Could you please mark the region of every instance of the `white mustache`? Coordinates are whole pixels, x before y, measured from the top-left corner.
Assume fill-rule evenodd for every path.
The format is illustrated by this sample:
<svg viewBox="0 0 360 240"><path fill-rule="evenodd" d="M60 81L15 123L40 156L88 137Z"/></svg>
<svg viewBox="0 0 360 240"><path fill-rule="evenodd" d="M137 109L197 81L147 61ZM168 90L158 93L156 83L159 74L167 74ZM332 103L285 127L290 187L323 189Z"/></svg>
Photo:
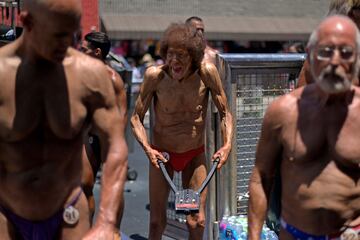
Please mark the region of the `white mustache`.
<svg viewBox="0 0 360 240"><path fill-rule="evenodd" d="M334 68L330 65L328 65L320 74L319 78L324 78L329 75L335 76L339 78L344 79L344 80L347 79L346 73L344 71L340 71L340 68L336 68L334 72Z"/></svg>
<svg viewBox="0 0 360 240"><path fill-rule="evenodd" d="M331 93L339 93L345 91L350 88L351 84L351 82L348 78L346 74L342 69L338 68L339 67L335 68L334 67L330 65L321 71L321 72L318 78L318 83L321 88L326 92ZM335 79L339 79L339 81L332 81Z"/></svg>

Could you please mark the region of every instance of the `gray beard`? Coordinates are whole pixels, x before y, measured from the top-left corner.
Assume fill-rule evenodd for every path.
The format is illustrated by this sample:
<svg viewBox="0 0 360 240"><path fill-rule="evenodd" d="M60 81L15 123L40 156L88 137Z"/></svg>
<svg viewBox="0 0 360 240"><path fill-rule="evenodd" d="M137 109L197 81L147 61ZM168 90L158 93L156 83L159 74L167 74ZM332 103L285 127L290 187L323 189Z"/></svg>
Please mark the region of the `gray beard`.
<svg viewBox="0 0 360 240"><path fill-rule="evenodd" d="M351 82L348 78L345 73L342 72L337 69L333 70L331 65L330 65L324 69L316 79L316 82L319 86L325 93L332 94L342 93L350 89L351 87Z"/></svg>

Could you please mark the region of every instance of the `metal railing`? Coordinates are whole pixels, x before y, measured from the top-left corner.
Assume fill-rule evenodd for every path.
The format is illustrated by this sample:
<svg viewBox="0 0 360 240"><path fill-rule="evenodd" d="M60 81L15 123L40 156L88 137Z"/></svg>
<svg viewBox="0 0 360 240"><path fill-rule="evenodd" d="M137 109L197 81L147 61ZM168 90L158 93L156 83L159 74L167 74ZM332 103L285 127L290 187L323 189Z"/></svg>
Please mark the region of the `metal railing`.
<svg viewBox="0 0 360 240"><path fill-rule="evenodd" d="M294 89L300 71L305 58L305 54L225 54L217 56L217 65L225 90L234 121L234 136L232 144L233 148L228 160L228 164L224 166L220 173L216 184L216 202L209 202L216 206L208 206L216 209L216 213L209 224L219 221L225 215L232 215L247 214L248 196L248 185L251 172L254 165L256 146L260 134L263 117L267 108L272 101L279 96L287 93ZM207 233L212 236L208 239L216 239L216 236L212 235L216 231L216 227L210 228ZM217 133L216 148L220 146L220 129L216 128Z"/></svg>

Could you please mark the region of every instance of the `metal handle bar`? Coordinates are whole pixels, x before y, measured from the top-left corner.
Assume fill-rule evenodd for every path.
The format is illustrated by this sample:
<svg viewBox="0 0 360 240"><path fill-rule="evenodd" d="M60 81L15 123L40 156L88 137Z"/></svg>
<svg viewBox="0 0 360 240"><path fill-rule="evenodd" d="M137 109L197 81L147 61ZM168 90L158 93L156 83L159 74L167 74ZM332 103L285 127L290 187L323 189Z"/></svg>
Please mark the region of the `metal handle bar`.
<svg viewBox="0 0 360 240"><path fill-rule="evenodd" d="M163 174L170 186L174 193L176 193L178 191L176 187L172 181L166 170L164 163L164 162L158 159L157 162L160 167L161 170Z"/></svg>
<svg viewBox="0 0 360 240"><path fill-rule="evenodd" d="M213 165L211 169L206 178L197 192L200 194L205 188L212 177L213 176L220 161L220 160L221 159L217 158L213 161ZM158 159L157 162L158 163L163 174L165 178L169 184L174 193L175 193L178 191L175 185L172 181L166 170L164 163L164 162Z"/></svg>
<svg viewBox="0 0 360 240"><path fill-rule="evenodd" d="M202 184L199 190L198 191L199 194L203 191L214 174L218 165L220 161L219 157L218 159L217 157L213 162L212 168L211 169L206 178Z"/></svg>

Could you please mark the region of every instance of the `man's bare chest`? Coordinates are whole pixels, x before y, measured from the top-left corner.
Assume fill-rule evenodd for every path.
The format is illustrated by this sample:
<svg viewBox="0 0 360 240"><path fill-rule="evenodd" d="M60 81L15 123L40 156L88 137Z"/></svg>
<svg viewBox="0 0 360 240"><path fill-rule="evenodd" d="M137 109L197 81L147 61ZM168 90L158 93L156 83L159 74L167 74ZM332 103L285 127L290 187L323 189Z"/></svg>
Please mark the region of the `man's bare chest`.
<svg viewBox="0 0 360 240"><path fill-rule="evenodd" d="M40 129L43 134L65 139L70 139L79 133L84 123L87 112L81 96L81 87L73 76L67 76L64 72L63 75L56 73L57 74L37 77L33 74L17 76L10 76L0 79L0 138L6 141L21 141Z"/></svg>
<svg viewBox="0 0 360 240"><path fill-rule="evenodd" d="M284 126L281 132L281 140L284 147L284 157L290 161L301 162L313 161L321 159L326 160L333 160L339 163L349 166L357 166L360 162L360 150L359 146L360 142L360 126L359 117L353 112L347 113L342 116L341 111L337 116L334 112L328 113L319 112L312 115L308 115L304 117L297 117L297 121L289 121Z"/></svg>
<svg viewBox="0 0 360 240"><path fill-rule="evenodd" d="M168 113L185 112L198 112L204 109L207 103L208 95L208 90L201 80L198 78L194 79L190 79L193 81L180 82L176 82L173 80L168 79L160 83L155 94L156 94L156 103L163 111Z"/></svg>

